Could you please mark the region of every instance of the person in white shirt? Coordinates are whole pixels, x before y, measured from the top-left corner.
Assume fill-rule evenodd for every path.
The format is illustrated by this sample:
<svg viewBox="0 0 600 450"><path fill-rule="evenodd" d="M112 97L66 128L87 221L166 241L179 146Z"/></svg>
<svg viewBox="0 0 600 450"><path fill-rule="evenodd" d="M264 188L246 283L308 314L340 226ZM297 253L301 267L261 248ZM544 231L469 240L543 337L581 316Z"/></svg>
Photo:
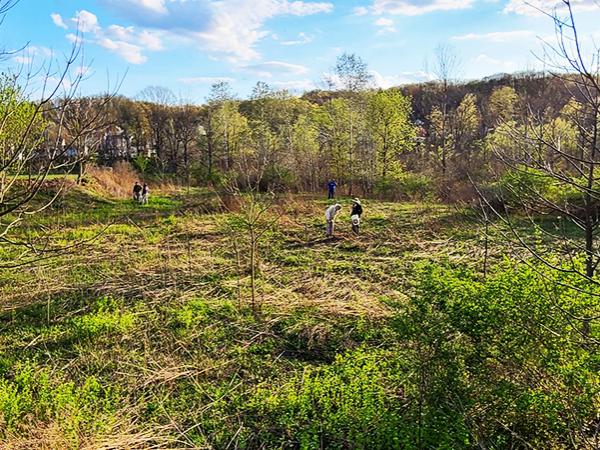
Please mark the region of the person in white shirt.
<svg viewBox="0 0 600 450"><path fill-rule="evenodd" d="M343 207L339 203L335 203L337 204L332 205L327 208L325 212L325 216L327 224L327 237L332 237L334 232L334 228L335 218L341 209Z"/></svg>

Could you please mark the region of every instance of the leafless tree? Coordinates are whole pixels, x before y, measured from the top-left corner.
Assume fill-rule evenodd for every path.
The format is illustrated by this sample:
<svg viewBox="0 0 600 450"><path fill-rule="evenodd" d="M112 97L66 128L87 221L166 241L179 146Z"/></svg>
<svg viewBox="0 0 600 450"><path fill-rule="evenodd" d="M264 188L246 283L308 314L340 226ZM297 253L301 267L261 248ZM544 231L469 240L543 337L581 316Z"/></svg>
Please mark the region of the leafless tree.
<svg viewBox="0 0 600 450"><path fill-rule="evenodd" d="M39 196L50 174L67 174L80 162L79 155L69 153L79 139L89 131L89 126L82 126L76 132L67 133L66 126L67 117L77 103L79 88L85 74L76 68L83 65L82 41L78 35L68 54L61 61L53 57L38 64L34 62L23 64L18 70L10 72L2 78L0 88L0 243L12 245L19 244L34 252L36 257L49 250L47 240L40 239L36 242L16 242L10 238L9 232L27 218L49 207L67 185L66 177L59 177L52 195ZM4 17L18 0L5 0L0 2L0 16ZM10 54L3 52L0 56L7 58Z"/></svg>
<svg viewBox="0 0 600 450"><path fill-rule="evenodd" d="M554 45L546 44L543 58L552 76L560 80L571 95L571 102L563 108L561 128L545 113L529 109L529 122L521 125L511 124L500 125L498 132L504 134L503 144L511 141L513 149L507 150L502 144L494 148L496 157L516 174L514 183L509 183L507 188L516 197L520 198L523 206L530 217L550 212L573 223L581 233L581 240L565 240L563 232L553 233L546 229L540 230L564 243L561 247L571 263L568 270L581 276L593 283L598 283L595 277L600 258L596 240L600 218L600 193L597 182L600 159L598 128L600 124L600 66L598 58L598 48L594 48L591 54L584 54L582 40L579 35L571 1L563 0L564 9L557 9L548 14L555 24L557 41ZM557 270L565 270L564 266L552 262L522 237L520 243L546 264ZM549 183L569 193L559 200L538 186ZM581 271L575 262L576 254L585 256L585 268ZM523 182L524 176L539 182ZM510 218L502 211L496 211L505 219Z"/></svg>
<svg viewBox="0 0 600 450"><path fill-rule="evenodd" d="M85 174L87 165L97 153L100 146L114 120L111 116L110 106L113 95L108 93L102 96L62 99L58 101L57 115L53 118L56 123L60 123L63 130L62 136L66 142L73 141L73 146L65 150L69 157L77 159L77 184L81 183Z"/></svg>
<svg viewBox="0 0 600 450"><path fill-rule="evenodd" d="M452 46L445 44L439 44L435 51L435 61L433 71L441 86L441 96L440 100L442 117L441 144L441 158L443 174L446 174L447 164L449 122L448 118L449 114L449 87L455 81L458 76L462 63L455 50Z"/></svg>

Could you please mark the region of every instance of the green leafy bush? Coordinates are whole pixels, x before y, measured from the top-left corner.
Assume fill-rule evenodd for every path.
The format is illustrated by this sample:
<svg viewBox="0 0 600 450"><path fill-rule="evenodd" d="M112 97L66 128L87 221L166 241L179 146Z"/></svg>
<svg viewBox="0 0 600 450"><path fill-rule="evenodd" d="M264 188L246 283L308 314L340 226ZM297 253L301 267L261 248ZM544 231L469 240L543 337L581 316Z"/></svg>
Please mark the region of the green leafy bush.
<svg viewBox="0 0 600 450"><path fill-rule="evenodd" d="M477 443L488 448L520 448L524 445L534 448L570 448L572 441L584 447L592 435L590 425L595 421L600 395L600 362L596 352L581 339L581 322L573 318L589 316L600 309L598 297L589 294L590 289L598 295L598 288L586 285L583 279L567 272L552 271L544 267L506 267L483 283L473 274L463 269L426 265L417 275L420 280L416 295L395 321L401 340L412 342L415 349L413 356L417 376L412 384L423 386L419 394L424 400L423 426L428 427L431 414L446 415L448 411L456 411L467 428L470 445ZM592 327L591 338L597 340L600 336L599 327Z"/></svg>
<svg viewBox="0 0 600 450"><path fill-rule="evenodd" d="M296 447L304 449L332 448L404 448L406 443L410 441L410 432L403 423L404 399L394 355L388 352L359 349L343 356L339 355L331 365L318 368L306 368L304 372L279 388L268 386L260 387L247 405L247 413L260 420L266 420L271 426L260 431L259 439L272 447Z"/></svg>
<svg viewBox="0 0 600 450"><path fill-rule="evenodd" d="M432 181L428 176L409 172L402 172L396 176L383 178L379 179L376 183L374 189L376 195L382 198L393 200L428 200L434 198L434 189Z"/></svg>

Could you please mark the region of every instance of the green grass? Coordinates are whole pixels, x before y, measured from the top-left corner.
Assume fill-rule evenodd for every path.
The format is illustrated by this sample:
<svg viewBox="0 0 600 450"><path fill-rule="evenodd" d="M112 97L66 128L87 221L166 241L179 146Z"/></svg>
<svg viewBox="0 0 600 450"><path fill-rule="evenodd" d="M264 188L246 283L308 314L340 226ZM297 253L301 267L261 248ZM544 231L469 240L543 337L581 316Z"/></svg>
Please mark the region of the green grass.
<svg viewBox="0 0 600 450"><path fill-rule="evenodd" d="M424 357L415 323L425 327L439 319L435 310L427 316L414 301L420 296L423 264L447 265L474 273L475 280L482 280L482 228L471 213L436 204L397 204L366 200L361 237L353 236L346 216L339 222L337 239L325 241L322 217L326 201L300 196L294 198L301 215L286 201L279 224L259 242L260 268L256 287L260 314L251 312L245 235L231 235L231 213L221 212L216 199L203 189L152 199L148 206L102 198L79 188L15 231L15 239L36 235L52 236L49 246L80 245L25 268L0 270L0 439L18 448L36 447L32 442L51 448L145 448L154 445L161 448L460 448L472 448L477 444L469 414L460 410L418 408L419 367ZM491 228L491 273L501 273L509 248L502 229ZM1 246L0 265L33 253L13 246ZM449 365L462 375L468 369L448 348ZM460 339L468 349L467 329L439 339ZM439 344L423 341L433 357ZM453 318L440 328L451 330ZM585 385L594 393L588 373ZM560 447L556 433L548 436Z"/></svg>

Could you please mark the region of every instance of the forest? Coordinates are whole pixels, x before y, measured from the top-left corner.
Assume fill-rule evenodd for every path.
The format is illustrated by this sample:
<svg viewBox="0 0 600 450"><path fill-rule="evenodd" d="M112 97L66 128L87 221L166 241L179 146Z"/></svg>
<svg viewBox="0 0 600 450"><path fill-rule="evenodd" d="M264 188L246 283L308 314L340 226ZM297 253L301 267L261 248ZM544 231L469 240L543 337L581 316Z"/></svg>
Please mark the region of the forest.
<svg viewBox="0 0 600 450"><path fill-rule="evenodd" d="M148 86L132 99L119 94L117 87L102 95L80 96L85 75L72 73L82 53L77 41L61 69L50 68L36 98L27 89L39 73L5 71L0 79L0 449L599 449L600 445L600 293L598 229L600 222L600 60L583 52L570 0L563 0L569 14L548 13L559 39L546 50L546 70L496 75L473 81L460 80L460 57L449 44L435 49L434 81L375 89L366 59L352 52L339 55L322 89L296 94L258 82L248 98L240 98L227 81L214 82L205 103L192 103L162 86ZM326 212L335 202L341 206L332 236L325 236ZM350 209L361 203L360 232L351 225ZM135 182L150 186L142 203L131 192ZM0 16L9 13L15 1L0 1ZM335 180L338 188L327 198L328 182Z"/></svg>

